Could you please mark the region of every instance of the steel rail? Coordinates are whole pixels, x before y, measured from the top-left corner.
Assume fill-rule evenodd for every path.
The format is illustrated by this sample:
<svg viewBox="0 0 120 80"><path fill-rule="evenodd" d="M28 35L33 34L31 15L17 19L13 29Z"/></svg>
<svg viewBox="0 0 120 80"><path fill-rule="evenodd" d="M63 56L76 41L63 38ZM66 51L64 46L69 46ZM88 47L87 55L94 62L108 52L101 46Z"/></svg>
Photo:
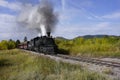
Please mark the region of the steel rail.
<svg viewBox="0 0 120 80"><path fill-rule="evenodd" d="M89 63L93 63L99 65L104 65L113 67L120 68L120 63L116 62L108 61L101 60L99 59L90 58L80 57L76 57L65 55L57 54L57 57L60 57L65 59L69 59L77 61L85 62Z"/></svg>
<svg viewBox="0 0 120 80"><path fill-rule="evenodd" d="M78 56L80 57L66 55L58 54L56 55L52 55L50 56L59 57L65 59L67 59L81 62L85 62L94 64L99 65L105 65L109 67L120 68L120 63L117 62L107 61L102 60L98 59L91 58L83 57ZM38 54L42 54L44 53L40 53L33 51L25 50L23 51L32 52L34 54L40 55ZM48 53L48 55L49 55L49 54Z"/></svg>

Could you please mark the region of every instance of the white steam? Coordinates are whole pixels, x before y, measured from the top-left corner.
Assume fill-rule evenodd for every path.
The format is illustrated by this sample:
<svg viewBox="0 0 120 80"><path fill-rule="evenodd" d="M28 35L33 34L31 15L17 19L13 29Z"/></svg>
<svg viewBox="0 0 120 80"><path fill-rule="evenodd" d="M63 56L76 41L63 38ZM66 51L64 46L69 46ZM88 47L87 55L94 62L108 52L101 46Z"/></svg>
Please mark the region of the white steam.
<svg viewBox="0 0 120 80"><path fill-rule="evenodd" d="M52 32L55 26L58 21L58 17L56 13L54 12L52 4L48 1L47 0L45 1L41 1L39 5L34 6L30 5L25 5L24 9L19 16L18 21L20 24L25 24L23 25L31 29L35 29L36 30L42 34L42 36L46 36L47 32Z"/></svg>
<svg viewBox="0 0 120 80"><path fill-rule="evenodd" d="M43 25L40 26L42 33L41 31L42 36L46 36L46 32L47 34L45 26Z"/></svg>

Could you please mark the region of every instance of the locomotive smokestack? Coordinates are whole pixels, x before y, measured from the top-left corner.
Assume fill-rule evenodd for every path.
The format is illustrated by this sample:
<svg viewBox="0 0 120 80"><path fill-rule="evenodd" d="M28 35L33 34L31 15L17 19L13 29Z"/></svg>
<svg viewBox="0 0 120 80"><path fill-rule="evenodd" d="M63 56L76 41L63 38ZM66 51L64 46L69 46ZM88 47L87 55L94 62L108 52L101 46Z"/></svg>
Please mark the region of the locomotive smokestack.
<svg viewBox="0 0 120 80"><path fill-rule="evenodd" d="M50 32L47 32L47 36L50 37Z"/></svg>

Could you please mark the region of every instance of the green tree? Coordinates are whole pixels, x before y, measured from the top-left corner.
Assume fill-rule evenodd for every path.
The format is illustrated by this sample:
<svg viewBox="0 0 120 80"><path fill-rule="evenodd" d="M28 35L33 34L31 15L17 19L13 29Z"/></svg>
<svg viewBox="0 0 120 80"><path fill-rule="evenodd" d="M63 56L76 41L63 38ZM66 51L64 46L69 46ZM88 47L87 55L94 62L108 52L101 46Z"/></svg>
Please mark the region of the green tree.
<svg viewBox="0 0 120 80"><path fill-rule="evenodd" d="M16 46L18 49L18 45L21 43L20 40L16 40Z"/></svg>
<svg viewBox="0 0 120 80"><path fill-rule="evenodd" d="M27 41L27 37L25 36L24 38L24 42L26 42Z"/></svg>
<svg viewBox="0 0 120 80"><path fill-rule="evenodd" d="M8 40L8 49L13 49L17 46L16 45L15 41L10 40L9 42Z"/></svg>
<svg viewBox="0 0 120 80"><path fill-rule="evenodd" d="M0 44L0 50L7 50L8 48L8 41L4 40L2 40Z"/></svg>

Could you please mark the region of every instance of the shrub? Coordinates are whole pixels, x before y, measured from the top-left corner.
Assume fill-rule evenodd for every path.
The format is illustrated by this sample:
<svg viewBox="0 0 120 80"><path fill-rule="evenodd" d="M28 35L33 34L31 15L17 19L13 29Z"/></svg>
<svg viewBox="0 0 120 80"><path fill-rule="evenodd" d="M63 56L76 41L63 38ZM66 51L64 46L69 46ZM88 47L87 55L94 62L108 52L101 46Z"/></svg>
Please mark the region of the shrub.
<svg viewBox="0 0 120 80"><path fill-rule="evenodd" d="M58 48L64 50L62 51L66 51L70 53L68 54L76 55L85 53L89 55L89 54L93 56L98 56L96 55L103 56L103 54L108 57L110 56L111 57L115 55L119 57L120 51L120 38L116 37L104 37L102 38L87 38L89 39L83 38L76 38L72 40L56 39L56 43L58 46ZM100 54L95 54L98 53ZM109 52L109 55L108 54Z"/></svg>
<svg viewBox="0 0 120 80"><path fill-rule="evenodd" d="M14 49L16 47L16 43L15 42L10 40L11 41L3 40L0 42L0 50L1 50Z"/></svg>

